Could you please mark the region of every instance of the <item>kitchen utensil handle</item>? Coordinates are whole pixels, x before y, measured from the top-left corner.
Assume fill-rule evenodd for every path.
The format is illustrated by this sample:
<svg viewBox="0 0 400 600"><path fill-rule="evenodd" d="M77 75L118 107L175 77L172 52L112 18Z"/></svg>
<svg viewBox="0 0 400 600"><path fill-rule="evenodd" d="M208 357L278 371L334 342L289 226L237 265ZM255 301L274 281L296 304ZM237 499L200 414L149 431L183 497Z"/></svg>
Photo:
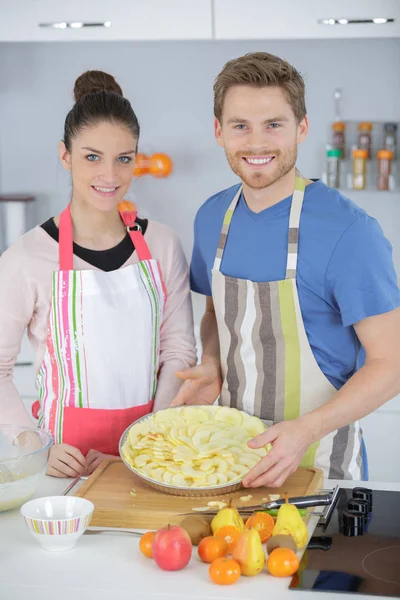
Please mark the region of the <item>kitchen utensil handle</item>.
<svg viewBox="0 0 400 600"><path fill-rule="evenodd" d="M327 494L323 495L318 493L317 495L313 495L301 497L293 497L288 499L289 504L294 504L298 508L306 508L316 506L322 506L330 504L332 500L332 494ZM280 499L275 502L277 508L285 504L285 499ZM271 506L271 502L267 505L266 503L265 507Z"/></svg>
<svg viewBox="0 0 400 600"><path fill-rule="evenodd" d="M63 492L61 495L64 496L68 494L75 486L79 481L80 479L85 480L89 477L85 476L79 476L74 479L73 480Z"/></svg>

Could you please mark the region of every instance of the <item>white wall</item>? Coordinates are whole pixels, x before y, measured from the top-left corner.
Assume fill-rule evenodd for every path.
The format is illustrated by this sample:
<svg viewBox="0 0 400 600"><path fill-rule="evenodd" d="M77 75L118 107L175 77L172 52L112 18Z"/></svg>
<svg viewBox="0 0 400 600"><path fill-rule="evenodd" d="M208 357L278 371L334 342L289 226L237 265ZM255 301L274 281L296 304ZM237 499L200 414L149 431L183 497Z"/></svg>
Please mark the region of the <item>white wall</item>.
<svg viewBox="0 0 400 600"><path fill-rule="evenodd" d="M60 211L68 200L69 190L68 177L58 163L57 144L62 134L64 118L72 103L71 91L75 78L86 69L103 69L116 76L135 109L142 126L141 149L146 152L163 151L171 155L175 165L175 173L165 181L146 177L134 182L133 193L144 215L164 222L177 229L189 259L192 245L192 224L196 211L209 195L234 183L235 179L213 137L212 86L214 78L227 60L250 51L262 50L277 54L291 62L305 75L311 134L300 150L299 167L309 177L319 177L324 166L324 148L333 114L333 90L339 86L343 91L343 118L359 120L400 121L400 78L398 72L400 61L400 39L192 42L39 43L0 44L0 189L4 192L34 192L38 198L34 220L40 222ZM377 479L400 478L400 463L392 460L399 452L399 442L386 436L386 430L393 421L393 413L366 422L367 440L373 450L373 477ZM378 217L385 232L393 244L395 265L400 274L400 244L397 233L400 222L400 194L366 192L351 196L362 206ZM200 319L203 303L202 299L194 297L196 322ZM386 455L381 453L382 444L386 444Z"/></svg>

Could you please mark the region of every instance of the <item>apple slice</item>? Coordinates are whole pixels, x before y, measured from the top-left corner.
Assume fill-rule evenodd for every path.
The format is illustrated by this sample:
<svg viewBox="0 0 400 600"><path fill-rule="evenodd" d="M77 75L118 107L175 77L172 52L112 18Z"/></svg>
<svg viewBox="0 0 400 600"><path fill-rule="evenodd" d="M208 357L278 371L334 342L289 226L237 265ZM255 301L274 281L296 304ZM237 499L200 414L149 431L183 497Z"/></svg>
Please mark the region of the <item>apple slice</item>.
<svg viewBox="0 0 400 600"><path fill-rule="evenodd" d="M214 414L214 420L219 421L233 425L237 426L242 423L242 416L241 412L236 409L228 407L219 407Z"/></svg>

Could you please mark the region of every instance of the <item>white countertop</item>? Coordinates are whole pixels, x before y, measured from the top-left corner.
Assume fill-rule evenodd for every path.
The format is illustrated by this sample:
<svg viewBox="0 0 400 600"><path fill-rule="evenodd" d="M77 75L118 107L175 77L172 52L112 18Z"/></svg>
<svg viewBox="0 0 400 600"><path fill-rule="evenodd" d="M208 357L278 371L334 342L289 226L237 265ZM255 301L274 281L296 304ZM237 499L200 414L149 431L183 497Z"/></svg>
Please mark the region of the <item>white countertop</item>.
<svg viewBox="0 0 400 600"><path fill-rule="evenodd" d="M141 555L138 548L138 539L133 536L111 533L93 536L82 536L75 548L69 552L52 553L42 550L36 540L30 535L18 510L0 514L0 600L116 600L129 593L129 600L163 599L258 600L265 598L272 600L298 599L303 600L338 600L339 596L331 593L288 590L290 579L273 578L264 570L262 574L252 578L241 577L237 583L231 586L219 586L212 583L208 576L208 566L199 560L195 547L189 567L177 572L166 572L159 569L152 560ZM380 483L331 480L325 483L325 488L331 488L338 484L344 487L366 486L373 489L400 491L400 483ZM47 477L36 496L59 495L64 491L70 480ZM340 594L340 600L372 599L370 596L347 594ZM315 527L318 518L312 517L309 527L310 536Z"/></svg>

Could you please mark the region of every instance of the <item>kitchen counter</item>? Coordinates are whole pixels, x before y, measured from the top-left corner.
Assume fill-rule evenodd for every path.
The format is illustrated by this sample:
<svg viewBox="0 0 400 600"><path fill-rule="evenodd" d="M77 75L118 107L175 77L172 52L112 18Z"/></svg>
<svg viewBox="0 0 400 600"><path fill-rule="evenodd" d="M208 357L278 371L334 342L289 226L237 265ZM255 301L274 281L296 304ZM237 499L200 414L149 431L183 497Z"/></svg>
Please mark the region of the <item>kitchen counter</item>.
<svg viewBox="0 0 400 600"><path fill-rule="evenodd" d="M265 598L276 600L294 599L307 600L338 600L338 595L325 592L309 592L288 590L289 579L278 579L267 574L265 569L262 574L252 578L241 577L238 583L231 586L218 586L209 581L208 566L199 560L195 547L190 564L184 570L176 572L163 572L150 560L141 555L138 548L138 538L124 534L103 534L95 536L82 536L74 550L60 553L45 552L29 533L18 509L10 512L0 514L0 600L116 600L124 595L131 600L163 599L258 600ZM331 488L338 484L344 487L366 486L378 490L400 490L400 483L381 483L331 480L325 483L325 488ZM70 480L46 477L37 496L58 495L64 491ZM341 594L339 600L360 600L372 597L363 595ZM309 536L315 528L317 517L312 517L309 523Z"/></svg>

